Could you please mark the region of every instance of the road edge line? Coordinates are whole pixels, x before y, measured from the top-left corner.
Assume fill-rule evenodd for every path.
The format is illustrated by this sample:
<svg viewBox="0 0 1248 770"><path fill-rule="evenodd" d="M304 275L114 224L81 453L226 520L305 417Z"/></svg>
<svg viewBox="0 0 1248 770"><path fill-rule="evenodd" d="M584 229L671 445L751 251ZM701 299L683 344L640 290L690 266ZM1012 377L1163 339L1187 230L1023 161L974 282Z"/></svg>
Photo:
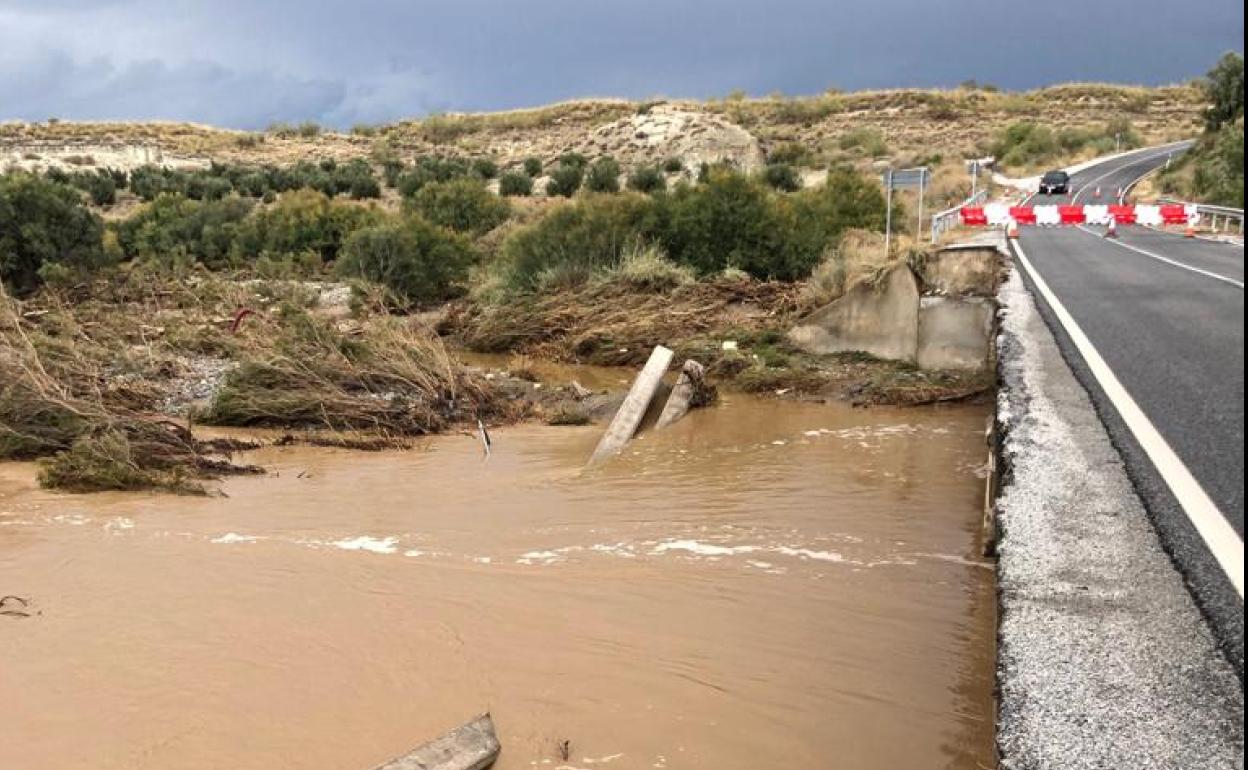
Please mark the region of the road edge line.
<svg viewBox="0 0 1248 770"><path fill-rule="evenodd" d="M1244 598L1244 549L1243 542L1213 501L1124 387L1069 312L1039 274L1016 241L1011 241L1011 246L1018 261L1043 297L1081 355L1093 376L1172 493L1231 583L1242 602Z"/></svg>
<svg viewBox="0 0 1248 770"><path fill-rule="evenodd" d="M1104 240L1110 243L1182 269L1197 273L1232 285L1242 290L1246 289L1244 283L1228 277L1183 263L1130 244L1125 243L1120 240L1103 238L1100 234L1084 225L1077 225L1078 229L1085 233Z"/></svg>

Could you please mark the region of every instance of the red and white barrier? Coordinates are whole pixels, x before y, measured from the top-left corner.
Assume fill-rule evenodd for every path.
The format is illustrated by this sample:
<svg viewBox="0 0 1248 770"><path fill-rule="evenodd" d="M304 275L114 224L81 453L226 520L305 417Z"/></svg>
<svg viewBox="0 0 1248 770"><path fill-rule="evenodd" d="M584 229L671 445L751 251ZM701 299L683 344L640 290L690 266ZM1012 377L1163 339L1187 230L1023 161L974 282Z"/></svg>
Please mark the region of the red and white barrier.
<svg viewBox="0 0 1248 770"><path fill-rule="evenodd" d="M1012 221L1020 225L1051 226L1089 224L1106 226L1111 220L1118 224L1138 224L1160 226L1165 224L1195 226L1199 221L1200 215L1195 205L1170 204L1154 205L1147 204L1043 205L1028 206L1010 205L1006 203L991 203L981 207L963 207L960 211L962 224L966 226L1005 226Z"/></svg>

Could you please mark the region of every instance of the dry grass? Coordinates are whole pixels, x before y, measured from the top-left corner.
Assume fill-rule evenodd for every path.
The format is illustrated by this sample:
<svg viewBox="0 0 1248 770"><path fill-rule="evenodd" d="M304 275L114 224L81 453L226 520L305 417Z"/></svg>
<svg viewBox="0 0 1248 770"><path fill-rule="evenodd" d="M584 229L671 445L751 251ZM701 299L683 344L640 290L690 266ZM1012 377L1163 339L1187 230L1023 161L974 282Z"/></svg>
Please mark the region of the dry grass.
<svg viewBox="0 0 1248 770"><path fill-rule="evenodd" d="M803 287L802 298L804 306L814 307L826 304L838 298L855 285L865 282L875 285L893 268L902 263L916 264L922 260L926 251L911 238L906 236L894 236L890 254L885 254L885 240L883 234L864 230L851 230L825 255Z"/></svg>
<svg viewBox="0 0 1248 770"><path fill-rule="evenodd" d="M21 305L0 291L0 459L45 458L39 479L44 486L75 491L154 488L185 493L205 493L201 481L230 473L255 472L252 466L237 466L217 456L219 447L196 440L187 427L166 420L149 418L131 409L103 386L107 379L99 362L104 356L88 338L78 335L60 341L49 337L26 320Z"/></svg>

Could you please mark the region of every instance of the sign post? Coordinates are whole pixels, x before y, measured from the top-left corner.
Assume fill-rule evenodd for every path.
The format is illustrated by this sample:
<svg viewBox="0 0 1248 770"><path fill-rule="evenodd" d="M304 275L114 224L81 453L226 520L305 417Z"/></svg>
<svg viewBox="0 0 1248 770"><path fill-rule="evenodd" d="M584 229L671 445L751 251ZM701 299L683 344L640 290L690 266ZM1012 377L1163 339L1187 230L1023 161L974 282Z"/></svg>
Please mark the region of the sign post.
<svg viewBox="0 0 1248 770"><path fill-rule="evenodd" d="M885 173L886 201L885 258L889 258L891 243L891 204L893 185L893 170L890 166Z"/></svg>
<svg viewBox="0 0 1248 770"><path fill-rule="evenodd" d="M891 252L891 207L892 190L899 188L918 188L918 217L916 239L921 237L922 227L924 196L924 191L930 180L930 171L926 166L913 168L896 170L887 168L882 177L886 190L886 239L885 248L887 257Z"/></svg>

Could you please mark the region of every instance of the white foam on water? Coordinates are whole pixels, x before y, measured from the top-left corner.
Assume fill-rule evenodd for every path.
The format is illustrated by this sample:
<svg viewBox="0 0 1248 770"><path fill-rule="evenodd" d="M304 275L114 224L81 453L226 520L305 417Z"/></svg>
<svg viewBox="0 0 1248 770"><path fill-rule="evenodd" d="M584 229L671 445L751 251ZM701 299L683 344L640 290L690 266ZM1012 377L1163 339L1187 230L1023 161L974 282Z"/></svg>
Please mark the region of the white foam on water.
<svg viewBox="0 0 1248 770"><path fill-rule="evenodd" d="M516 560L516 563L526 565L539 564L550 565L562 560L560 554L553 551L546 550L544 551L531 551L524 554Z"/></svg>
<svg viewBox="0 0 1248 770"><path fill-rule="evenodd" d="M233 532L228 532L218 537L211 539L210 542L216 544L251 543L256 542L260 539L258 536L246 535Z"/></svg>
<svg viewBox="0 0 1248 770"><path fill-rule="evenodd" d="M822 561L841 562L845 561L844 557L838 553L830 551L815 550L806 548L797 548L785 546L781 546L773 549L778 553L803 559L809 559Z"/></svg>
<svg viewBox="0 0 1248 770"><path fill-rule="evenodd" d="M346 538L330 542L329 545L345 550L360 550L383 554L393 554L397 552L398 537L375 538L364 534L353 538Z"/></svg>
<svg viewBox="0 0 1248 770"><path fill-rule="evenodd" d="M761 550L760 546L753 545L723 546L705 543L694 540L667 540L659 543L651 550L650 554L659 554L671 551L682 551L701 556L727 556L740 554L751 553Z"/></svg>

